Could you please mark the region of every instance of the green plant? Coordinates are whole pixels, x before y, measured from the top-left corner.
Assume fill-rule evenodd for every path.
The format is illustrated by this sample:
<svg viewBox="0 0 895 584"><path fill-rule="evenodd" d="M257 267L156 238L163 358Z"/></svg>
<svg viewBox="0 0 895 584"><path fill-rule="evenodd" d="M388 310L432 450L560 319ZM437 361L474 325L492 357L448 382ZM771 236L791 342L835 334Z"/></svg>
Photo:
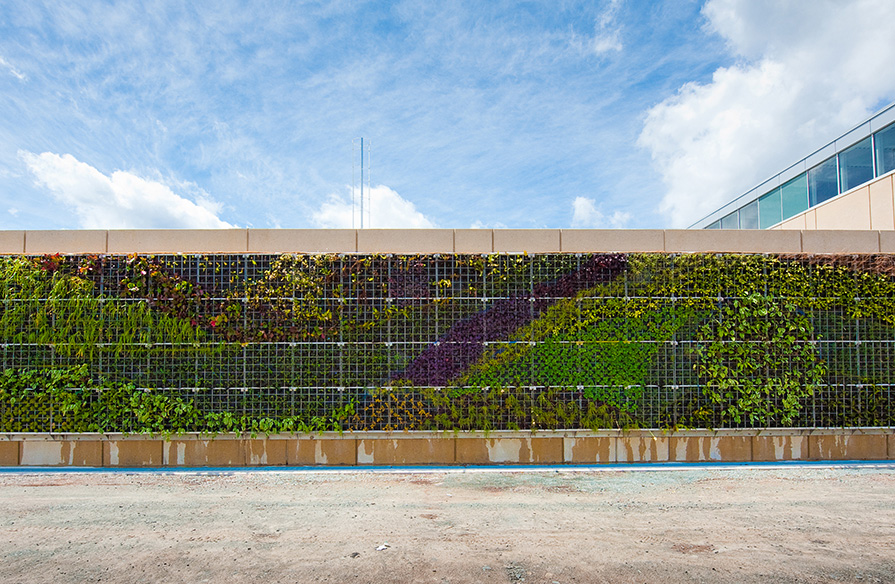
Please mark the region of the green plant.
<svg viewBox="0 0 895 584"><path fill-rule="evenodd" d="M823 382L825 369L813 344L813 329L809 316L791 301L754 294L721 305L716 316L698 331L699 361L695 367L704 383L703 393L710 402L721 406L724 419L738 423L746 419L751 423L771 424L776 421L788 426L798 414L803 400L812 394L816 386Z"/></svg>

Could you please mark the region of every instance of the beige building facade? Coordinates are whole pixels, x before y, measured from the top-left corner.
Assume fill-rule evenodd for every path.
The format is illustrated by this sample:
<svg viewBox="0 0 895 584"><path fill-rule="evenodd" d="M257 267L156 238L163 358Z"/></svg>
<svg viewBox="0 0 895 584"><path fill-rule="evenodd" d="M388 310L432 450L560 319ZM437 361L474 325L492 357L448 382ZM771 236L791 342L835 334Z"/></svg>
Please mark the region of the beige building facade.
<svg viewBox="0 0 895 584"><path fill-rule="evenodd" d="M895 230L895 172L890 172L867 183L822 203L775 226L770 229L823 230Z"/></svg>
<svg viewBox="0 0 895 584"><path fill-rule="evenodd" d="M892 174L895 169L895 104L891 104L860 124L814 152L694 223L690 229L724 230L786 229L893 229Z"/></svg>

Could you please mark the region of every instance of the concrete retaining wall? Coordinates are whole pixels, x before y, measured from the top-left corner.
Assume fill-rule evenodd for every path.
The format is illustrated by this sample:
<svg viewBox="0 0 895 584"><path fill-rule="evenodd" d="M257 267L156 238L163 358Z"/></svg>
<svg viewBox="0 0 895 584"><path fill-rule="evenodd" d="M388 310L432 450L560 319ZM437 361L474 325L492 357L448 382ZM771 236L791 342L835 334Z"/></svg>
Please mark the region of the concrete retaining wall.
<svg viewBox="0 0 895 584"><path fill-rule="evenodd" d="M261 436L221 435L215 437L187 435L164 438L114 434L0 434L0 466L166 467L319 466L463 465L510 464L584 464L666 462L733 462L811 460L895 460L895 428L793 430L787 429L695 431L664 433L660 431L564 431L537 433L511 432L444 434L419 432L397 433L372 433Z"/></svg>
<svg viewBox="0 0 895 584"><path fill-rule="evenodd" d="M533 434L516 432L445 434L419 433L365 433L259 437L183 435L169 439L115 434L0 434L0 466L179 467L271 466L458 465L495 464L578 464L656 462L736 462L793 460L895 460L895 429L891 428L690 431L664 434L660 431L562 431ZM235 229L214 230L0 231L0 254L251 253L518 253L633 252L836 253L895 253L895 231L791 230L766 231L682 230L447 230L294 230Z"/></svg>
<svg viewBox="0 0 895 584"><path fill-rule="evenodd" d="M148 253L498 253L653 252L828 253L895 253L895 231L847 230L660 230L456 229L315 230L311 229L232 229L228 230L144 230L0 231L0 254L67 254L84 253L107 254Z"/></svg>

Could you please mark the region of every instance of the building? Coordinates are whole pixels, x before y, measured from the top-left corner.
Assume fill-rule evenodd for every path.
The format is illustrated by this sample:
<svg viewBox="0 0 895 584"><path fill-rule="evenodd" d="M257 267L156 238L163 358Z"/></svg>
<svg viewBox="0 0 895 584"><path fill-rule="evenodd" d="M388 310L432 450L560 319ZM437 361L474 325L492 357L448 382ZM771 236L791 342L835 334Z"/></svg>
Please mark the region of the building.
<svg viewBox="0 0 895 584"><path fill-rule="evenodd" d="M692 229L860 229L895 230L895 206L893 184L895 169L895 102L846 133L693 224Z"/></svg>

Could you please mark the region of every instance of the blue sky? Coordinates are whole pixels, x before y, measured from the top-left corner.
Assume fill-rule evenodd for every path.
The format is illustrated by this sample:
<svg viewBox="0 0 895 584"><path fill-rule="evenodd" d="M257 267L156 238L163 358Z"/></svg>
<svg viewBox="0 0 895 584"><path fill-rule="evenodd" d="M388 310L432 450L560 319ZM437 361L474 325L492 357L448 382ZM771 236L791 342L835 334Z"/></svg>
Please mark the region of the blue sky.
<svg viewBox="0 0 895 584"><path fill-rule="evenodd" d="M712 0L708 2L625 0L525 2L174 2L40 2L8 2L0 13L0 229L215 227L350 227L353 141L362 135L371 146L372 215L365 224L374 227L683 227L820 146L895 98L895 35L891 35L895 4L887 0Z"/></svg>

